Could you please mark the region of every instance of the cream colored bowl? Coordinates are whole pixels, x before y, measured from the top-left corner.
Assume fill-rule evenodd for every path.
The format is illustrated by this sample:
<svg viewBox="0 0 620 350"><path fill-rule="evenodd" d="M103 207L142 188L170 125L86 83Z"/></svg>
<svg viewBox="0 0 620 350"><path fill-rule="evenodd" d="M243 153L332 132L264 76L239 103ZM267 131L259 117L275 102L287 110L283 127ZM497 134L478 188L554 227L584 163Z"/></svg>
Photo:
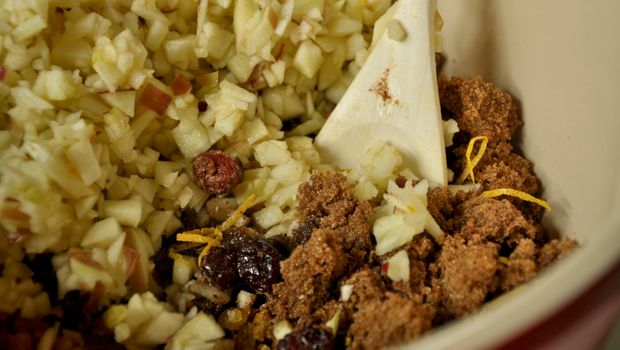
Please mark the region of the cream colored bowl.
<svg viewBox="0 0 620 350"><path fill-rule="evenodd" d="M575 253L546 270L531 282L487 305L479 312L460 322L453 322L403 347L414 349L484 349L499 345L557 311L582 292L618 262L620 255L620 39L620 0L587 1L583 0L438 0L438 7L444 19L444 52L448 58L444 73L469 77L479 74L510 92L519 101L525 125L517 141L526 157L534 162L536 171L544 187L544 197L548 199L554 211L545 218L547 228L578 240L581 246Z"/></svg>

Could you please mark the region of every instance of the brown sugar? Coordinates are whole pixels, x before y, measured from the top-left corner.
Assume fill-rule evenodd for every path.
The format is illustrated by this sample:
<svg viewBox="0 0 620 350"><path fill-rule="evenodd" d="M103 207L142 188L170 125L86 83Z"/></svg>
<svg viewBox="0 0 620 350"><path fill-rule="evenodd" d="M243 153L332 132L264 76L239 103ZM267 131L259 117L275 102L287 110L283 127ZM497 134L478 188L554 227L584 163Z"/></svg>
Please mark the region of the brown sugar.
<svg viewBox="0 0 620 350"><path fill-rule="evenodd" d="M442 297L442 305L447 313L459 317L474 310L484 302L488 293L494 289L495 275L498 268L498 245L488 242L470 241L466 243L462 237L446 237L442 245L442 249L439 255L437 264L438 276L435 286L440 288Z"/></svg>
<svg viewBox="0 0 620 350"><path fill-rule="evenodd" d="M473 136L488 136L492 144L510 140L515 131L522 124L518 117L516 105L510 95L478 76L471 79L466 79L459 77L448 78L441 75L438 80L439 93L442 107L448 115L456 120L461 130Z"/></svg>
<svg viewBox="0 0 620 350"><path fill-rule="evenodd" d="M351 256L350 265L352 271L365 263L372 248L371 239L371 230L368 222L372 212L372 208L368 202L359 200L353 193L344 175L333 172L322 173L314 172L308 181L300 186L297 197L298 203L298 211L301 223L310 221L319 228L334 230L340 238L344 248Z"/></svg>
<svg viewBox="0 0 620 350"><path fill-rule="evenodd" d="M374 299L363 305L359 311L354 314L352 324L350 328L351 350L366 349L377 349L392 345L417 336L431 328L435 310L429 304L424 304L419 300L402 297L395 293L387 292L384 299Z"/></svg>
<svg viewBox="0 0 620 350"><path fill-rule="evenodd" d="M542 247L539 254L538 260L538 264L541 269L554 261L565 256L577 247L577 242L571 239L553 239Z"/></svg>
<svg viewBox="0 0 620 350"><path fill-rule="evenodd" d="M297 319L311 314L321 305L330 299L330 291L344 272L346 268L348 259L338 235L335 231L319 230L314 231L309 240L303 245L297 247L288 259L284 260L281 264L282 282L274 286L274 296L270 303L270 311L280 319Z"/></svg>
<svg viewBox="0 0 620 350"><path fill-rule="evenodd" d="M536 256L536 246L533 240L529 239L523 239L518 244L514 251L510 255L509 259L504 264L500 266L501 281L500 288L503 292L509 290L527 281L536 275L537 271Z"/></svg>
<svg viewBox="0 0 620 350"><path fill-rule="evenodd" d="M499 200L491 198L481 198L477 197L469 200L463 203L460 208L461 214L456 218L462 225L457 234L467 240L477 237L500 244L507 243L514 246L522 239L527 238L531 239L535 237L537 232L536 226L525 218L518 209L507 200Z"/></svg>
<svg viewBox="0 0 620 350"><path fill-rule="evenodd" d="M372 269L368 268L363 268L349 277L342 285L352 285L351 294L346 302L347 308L353 311L357 311L363 304L375 299L381 299L386 291L386 287L377 268Z"/></svg>

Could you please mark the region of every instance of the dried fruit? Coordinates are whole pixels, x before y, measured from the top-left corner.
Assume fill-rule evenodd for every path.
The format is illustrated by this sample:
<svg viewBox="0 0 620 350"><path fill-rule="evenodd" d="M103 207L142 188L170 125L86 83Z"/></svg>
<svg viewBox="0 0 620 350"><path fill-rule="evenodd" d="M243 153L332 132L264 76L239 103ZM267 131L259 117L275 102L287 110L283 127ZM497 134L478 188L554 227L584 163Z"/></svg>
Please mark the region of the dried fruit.
<svg viewBox="0 0 620 350"><path fill-rule="evenodd" d="M278 350L327 350L335 348L335 340L331 332L323 329L313 328L307 328L300 331L290 333L281 340L278 344Z"/></svg>
<svg viewBox="0 0 620 350"><path fill-rule="evenodd" d="M208 277L209 281L221 289L228 289L234 287L239 283L239 279L236 267L236 260L234 255L230 249L222 247L215 247L201 259L200 267L203 274Z"/></svg>
<svg viewBox="0 0 620 350"><path fill-rule="evenodd" d="M241 169L237 163L230 157L221 151L213 150L209 150L196 157L193 162L193 171L196 181L204 190L217 195L223 194L229 192L241 179Z"/></svg>
<svg viewBox="0 0 620 350"><path fill-rule="evenodd" d="M272 285L281 280L280 267L280 263L281 257L280 253L263 238L258 235L252 235L247 238L245 243L238 245L237 258L237 267L239 275L243 281L256 291L263 292L271 292Z"/></svg>
<svg viewBox="0 0 620 350"><path fill-rule="evenodd" d="M211 283L222 289L237 288L241 281L254 290L260 292L270 292L272 285L281 280L280 267L281 254L264 238L251 228L239 227L225 233L219 247L213 248L201 261L200 268Z"/></svg>

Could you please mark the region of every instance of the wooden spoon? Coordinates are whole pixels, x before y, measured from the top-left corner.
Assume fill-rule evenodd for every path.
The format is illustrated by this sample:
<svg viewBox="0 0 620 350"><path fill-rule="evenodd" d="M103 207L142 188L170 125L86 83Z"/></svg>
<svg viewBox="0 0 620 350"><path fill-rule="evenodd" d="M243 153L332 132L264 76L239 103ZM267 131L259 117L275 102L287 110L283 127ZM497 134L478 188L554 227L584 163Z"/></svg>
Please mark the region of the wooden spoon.
<svg viewBox="0 0 620 350"><path fill-rule="evenodd" d="M436 0L400 0L376 23L375 30L380 37L360 71L316 138L315 143L324 160L344 168L353 168L358 164L361 157L369 148L379 142L387 142L399 150L403 158L403 165L421 177L442 185L447 184L447 174L443 126L440 110L437 85L434 42L435 30L434 24ZM388 34L390 25L404 29L405 37L400 40L391 39Z"/></svg>

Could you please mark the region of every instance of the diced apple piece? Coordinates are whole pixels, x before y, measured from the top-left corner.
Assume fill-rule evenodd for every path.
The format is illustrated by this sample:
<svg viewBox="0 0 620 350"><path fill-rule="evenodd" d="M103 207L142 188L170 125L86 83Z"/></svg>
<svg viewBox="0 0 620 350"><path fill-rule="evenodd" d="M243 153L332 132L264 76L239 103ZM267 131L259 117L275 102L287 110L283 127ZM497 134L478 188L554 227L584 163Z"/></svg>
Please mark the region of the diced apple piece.
<svg viewBox="0 0 620 350"><path fill-rule="evenodd" d="M122 320L125 322L132 328L137 328L145 322L150 318L150 314L145 307L143 299L140 294L134 294L129 300L127 304L127 310L126 317Z"/></svg>
<svg viewBox="0 0 620 350"><path fill-rule="evenodd" d="M98 180L102 174L102 170L95 154L91 143L87 140L83 140L76 143L67 149L66 154L67 157L77 171L82 181L85 185L89 186Z"/></svg>
<svg viewBox="0 0 620 350"><path fill-rule="evenodd" d="M195 35L184 35L184 36L174 39L164 41L163 49L169 62L184 70L186 70L191 67L197 67L198 61L195 51L195 49L197 42Z"/></svg>
<svg viewBox="0 0 620 350"><path fill-rule="evenodd" d="M293 63L294 67L308 78L312 78L316 74L323 63L324 59L323 54L321 48L317 45L311 40L307 39L302 42L295 55Z"/></svg>
<svg viewBox="0 0 620 350"><path fill-rule="evenodd" d="M253 216L258 225L265 229L268 229L277 224L281 222L283 217L283 213L281 209L277 206L270 205L266 207L255 213Z"/></svg>
<svg viewBox="0 0 620 350"><path fill-rule="evenodd" d="M151 83L148 82L139 98L140 104L149 109L155 112L160 115L163 115L168 107L168 106L172 100L172 96L171 96L166 92L160 89Z"/></svg>
<svg viewBox="0 0 620 350"><path fill-rule="evenodd" d="M243 126L245 136L249 144L253 144L269 136L268 130L262 120L257 118L245 122Z"/></svg>
<svg viewBox="0 0 620 350"><path fill-rule="evenodd" d="M177 258L179 259L174 259L172 273L172 281L176 284L181 286L187 283L192 277L194 273L196 265L193 260L183 257Z"/></svg>
<svg viewBox="0 0 620 350"><path fill-rule="evenodd" d="M395 282L400 281L409 281L410 273L410 265L409 258L405 250L401 250L387 260L387 276Z"/></svg>
<svg viewBox="0 0 620 350"><path fill-rule="evenodd" d="M175 96L182 95L183 95L191 91L192 87L192 85L190 81L183 75L182 74L178 74L173 81L171 85L171 89L173 93Z"/></svg>
<svg viewBox="0 0 620 350"><path fill-rule="evenodd" d="M155 51L159 49L166 36L169 32L169 27L165 20L157 19L150 24L149 28L145 42L145 46L149 49Z"/></svg>
<svg viewBox="0 0 620 350"><path fill-rule="evenodd" d="M219 75L218 71L213 71L215 72L207 73L203 74L196 77L196 81L201 85L206 88L212 88L217 86L219 79Z"/></svg>
<svg viewBox="0 0 620 350"><path fill-rule="evenodd" d="M133 338L134 342L140 345L153 346L165 343L183 324L184 318L182 314L169 312L170 311L163 311L154 318L148 321L138 331Z"/></svg>
<svg viewBox="0 0 620 350"><path fill-rule="evenodd" d="M279 182L284 185L288 185L296 183L300 181L303 173L303 167L304 165L300 160L290 159L286 162L278 165L273 168L271 172L271 177Z"/></svg>
<svg viewBox="0 0 620 350"><path fill-rule="evenodd" d="M141 221L143 208L141 201L136 197L125 200L106 200L103 204L103 211L105 216L112 217L116 219L121 224L132 227L137 227Z"/></svg>
<svg viewBox="0 0 620 350"><path fill-rule="evenodd" d="M212 140L208 131L196 117L190 118L183 118L175 129L172 130L172 135L180 150L186 158L192 159L201 153L209 149L216 140Z"/></svg>
<svg viewBox="0 0 620 350"><path fill-rule="evenodd" d="M127 317L128 313L128 307L125 305L114 305L110 307L105 313L103 317L104 323L107 327L112 329L117 325L124 321Z"/></svg>
<svg viewBox="0 0 620 350"><path fill-rule="evenodd" d="M331 36L337 37L341 37L348 36L352 34L359 33L362 31L362 22L351 18L343 14L339 13L334 16L326 25L328 31Z"/></svg>
<svg viewBox="0 0 620 350"><path fill-rule="evenodd" d="M50 53L50 57L52 64L59 66L65 69L82 68L87 67L90 63L92 50L91 46L86 40L78 38L70 38L63 36L53 47Z"/></svg>
<svg viewBox="0 0 620 350"><path fill-rule="evenodd" d="M225 334L223 330L213 317L202 312L199 312L196 316L188 321L179 329L175 335L175 338L196 339L205 342L213 341L222 338Z"/></svg>
<svg viewBox="0 0 620 350"><path fill-rule="evenodd" d="M303 18L305 16L309 13L314 9L318 9L322 15L324 11L324 0L296 0L294 4L293 18L296 22L300 22Z"/></svg>
<svg viewBox="0 0 620 350"><path fill-rule="evenodd" d="M123 232L119 222L114 217L110 217L95 223L85 234L81 242L81 246L91 248L99 247L100 248L108 248Z"/></svg>
<svg viewBox="0 0 620 350"><path fill-rule="evenodd" d="M287 144L283 141L269 140L256 145L254 149L255 153L254 154L257 161L263 166L272 166L276 165L283 164L288 161L291 157L290 153L287 149Z"/></svg>
<svg viewBox="0 0 620 350"><path fill-rule="evenodd" d="M204 24L201 31L198 34L198 46L196 49L197 56L215 60L221 60L224 56L233 42L234 40L234 34L212 22L209 22Z"/></svg>
<svg viewBox="0 0 620 350"><path fill-rule="evenodd" d="M78 259L70 258L69 261L71 270L77 277L80 283L81 283L87 287L87 289L92 290L99 281L101 283L105 286L112 286L114 283L111 276L100 268L92 266L83 262L76 260Z"/></svg>
<svg viewBox="0 0 620 350"><path fill-rule="evenodd" d="M122 112L126 115L130 117L134 116L136 93L134 89L129 91L119 91L111 93L107 93L101 94L102 99L106 101L110 106L118 108Z"/></svg>

